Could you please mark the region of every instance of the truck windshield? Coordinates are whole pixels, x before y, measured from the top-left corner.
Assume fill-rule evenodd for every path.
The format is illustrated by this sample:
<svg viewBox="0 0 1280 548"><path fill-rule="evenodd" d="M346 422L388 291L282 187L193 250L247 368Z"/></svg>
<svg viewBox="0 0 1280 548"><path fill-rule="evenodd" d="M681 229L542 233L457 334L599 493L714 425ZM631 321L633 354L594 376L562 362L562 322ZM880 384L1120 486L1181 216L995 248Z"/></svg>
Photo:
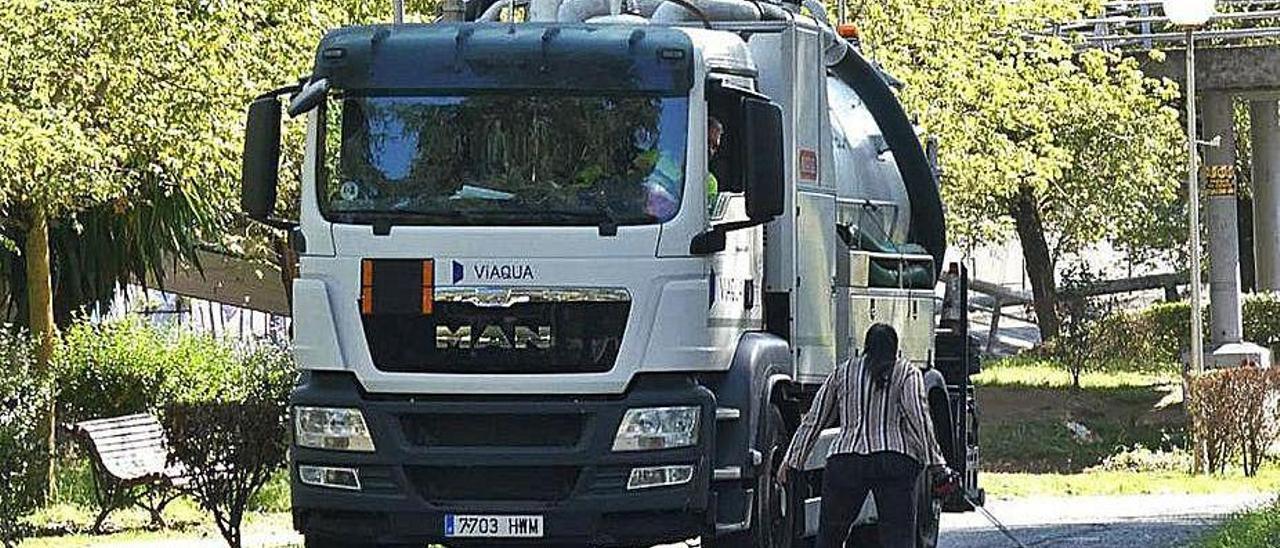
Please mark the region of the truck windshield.
<svg viewBox="0 0 1280 548"><path fill-rule="evenodd" d="M379 220L409 224L464 225L626 225L660 223L673 217L680 205L685 161L688 99L629 95L605 96L483 94L467 96L350 96L333 100L326 111L325 177L319 195L325 215L336 222L365 223Z"/></svg>

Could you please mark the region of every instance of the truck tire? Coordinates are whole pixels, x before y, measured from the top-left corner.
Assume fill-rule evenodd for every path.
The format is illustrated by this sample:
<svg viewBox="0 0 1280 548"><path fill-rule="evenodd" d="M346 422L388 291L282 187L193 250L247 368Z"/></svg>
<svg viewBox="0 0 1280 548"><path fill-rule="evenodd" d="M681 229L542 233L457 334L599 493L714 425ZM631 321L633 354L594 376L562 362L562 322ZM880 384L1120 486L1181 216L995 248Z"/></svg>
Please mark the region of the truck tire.
<svg viewBox="0 0 1280 548"><path fill-rule="evenodd" d="M938 544L942 509L942 500L932 495L932 484L929 472L922 472L917 485L917 548L936 548Z"/></svg>
<svg viewBox="0 0 1280 548"><path fill-rule="evenodd" d="M756 497L752 506L751 527L745 531L719 537L708 543L704 538L703 547L746 548L791 548L795 533L795 512L789 507L792 503L789 488L778 486L774 480L776 471L784 458L790 439L786 435L786 427L780 407L771 403L764 413L757 445L762 457L762 468L756 479L755 491Z"/></svg>

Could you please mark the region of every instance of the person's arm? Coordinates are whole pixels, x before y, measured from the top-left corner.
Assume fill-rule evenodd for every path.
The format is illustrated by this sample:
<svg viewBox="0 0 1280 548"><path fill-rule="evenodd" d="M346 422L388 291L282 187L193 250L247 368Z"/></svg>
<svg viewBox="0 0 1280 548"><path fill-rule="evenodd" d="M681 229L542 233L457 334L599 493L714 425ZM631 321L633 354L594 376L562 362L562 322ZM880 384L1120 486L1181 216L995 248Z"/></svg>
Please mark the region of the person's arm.
<svg viewBox="0 0 1280 548"><path fill-rule="evenodd" d="M912 365L906 364L910 369L902 386L901 401L905 417L912 435L916 436L921 445L925 449L927 462L921 463L927 466L948 464L941 451L928 408L926 391L923 382L923 375Z"/></svg>
<svg viewBox="0 0 1280 548"><path fill-rule="evenodd" d="M842 366L838 366L827 378L819 389L809 411L803 418L791 442L785 459L784 464L792 468L801 469L823 428L830 420L838 399L838 374Z"/></svg>

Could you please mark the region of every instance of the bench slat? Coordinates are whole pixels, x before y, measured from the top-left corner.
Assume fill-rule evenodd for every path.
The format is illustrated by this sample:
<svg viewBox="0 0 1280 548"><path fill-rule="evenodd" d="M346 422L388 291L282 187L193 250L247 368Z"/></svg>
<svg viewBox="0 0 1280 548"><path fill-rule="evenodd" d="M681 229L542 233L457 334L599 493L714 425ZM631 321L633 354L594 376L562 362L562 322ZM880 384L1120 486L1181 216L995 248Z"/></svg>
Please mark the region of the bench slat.
<svg viewBox="0 0 1280 548"><path fill-rule="evenodd" d="M154 437L164 437L164 431L159 429L152 430L142 430L134 432L124 433L116 436L102 437L96 437L91 440L96 444L104 444L117 443L124 441L135 439L144 439Z"/></svg>
<svg viewBox="0 0 1280 548"><path fill-rule="evenodd" d="M154 419L155 417L147 413L134 413L136 414L125 415L114 417L103 418L81 421L82 424L101 424L123 422L135 420L143 420Z"/></svg>
<svg viewBox="0 0 1280 548"><path fill-rule="evenodd" d="M120 448L98 452L100 459L113 459L144 458L167 457L168 453L167 449L162 446L158 447L143 450L137 450L126 448Z"/></svg>
<svg viewBox="0 0 1280 548"><path fill-rule="evenodd" d="M144 415L135 415L113 419L98 419L79 422L75 426L80 429L87 431L94 431L114 428L141 424L156 423L158 424L158 420L153 416L142 414Z"/></svg>
<svg viewBox="0 0 1280 548"><path fill-rule="evenodd" d="M104 464L104 467L111 475L124 480L136 479L149 476L158 476L163 474L159 470L163 468L163 463L149 462L115 462L110 464Z"/></svg>
<svg viewBox="0 0 1280 548"><path fill-rule="evenodd" d="M145 433L143 434L136 434L104 441L99 441L95 440L94 445L100 452L115 448L131 448L141 450L163 447L165 438L162 433Z"/></svg>
<svg viewBox="0 0 1280 548"><path fill-rule="evenodd" d="M86 433L91 437L96 439L124 435L131 433L150 431L162 431L163 427L158 423L153 423L149 424L137 424L115 427L108 429L90 430Z"/></svg>

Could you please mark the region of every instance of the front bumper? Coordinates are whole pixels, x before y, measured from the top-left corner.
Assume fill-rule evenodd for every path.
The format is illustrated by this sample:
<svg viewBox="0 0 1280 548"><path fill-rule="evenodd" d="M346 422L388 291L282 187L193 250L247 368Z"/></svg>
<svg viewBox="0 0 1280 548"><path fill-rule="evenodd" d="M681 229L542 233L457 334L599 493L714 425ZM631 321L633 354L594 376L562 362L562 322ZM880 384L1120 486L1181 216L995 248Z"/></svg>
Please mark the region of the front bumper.
<svg viewBox="0 0 1280 548"><path fill-rule="evenodd" d="M706 532L715 515L709 491L715 436L715 400L713 394L686 375L638 376L624 395L607 397L389 397L364 393L350 374L312 372L294 392L293 404L361 408L378 450L372 453L352 453L291 447L291 465L294 526L303 533L385 543L447 542L453 546L501 544L490 538L467 542L444 537L445 514L543 515L544 541L607 545L677 541ZM613 437L623 414L628 408L693 404L701 409L699 445L688 448L614 454ZM694 478L685 485L628 491L626 485L632 467L694 464ZM298 464L349 467L360 471L361 492L301 485L297 476Z"/></svg>

